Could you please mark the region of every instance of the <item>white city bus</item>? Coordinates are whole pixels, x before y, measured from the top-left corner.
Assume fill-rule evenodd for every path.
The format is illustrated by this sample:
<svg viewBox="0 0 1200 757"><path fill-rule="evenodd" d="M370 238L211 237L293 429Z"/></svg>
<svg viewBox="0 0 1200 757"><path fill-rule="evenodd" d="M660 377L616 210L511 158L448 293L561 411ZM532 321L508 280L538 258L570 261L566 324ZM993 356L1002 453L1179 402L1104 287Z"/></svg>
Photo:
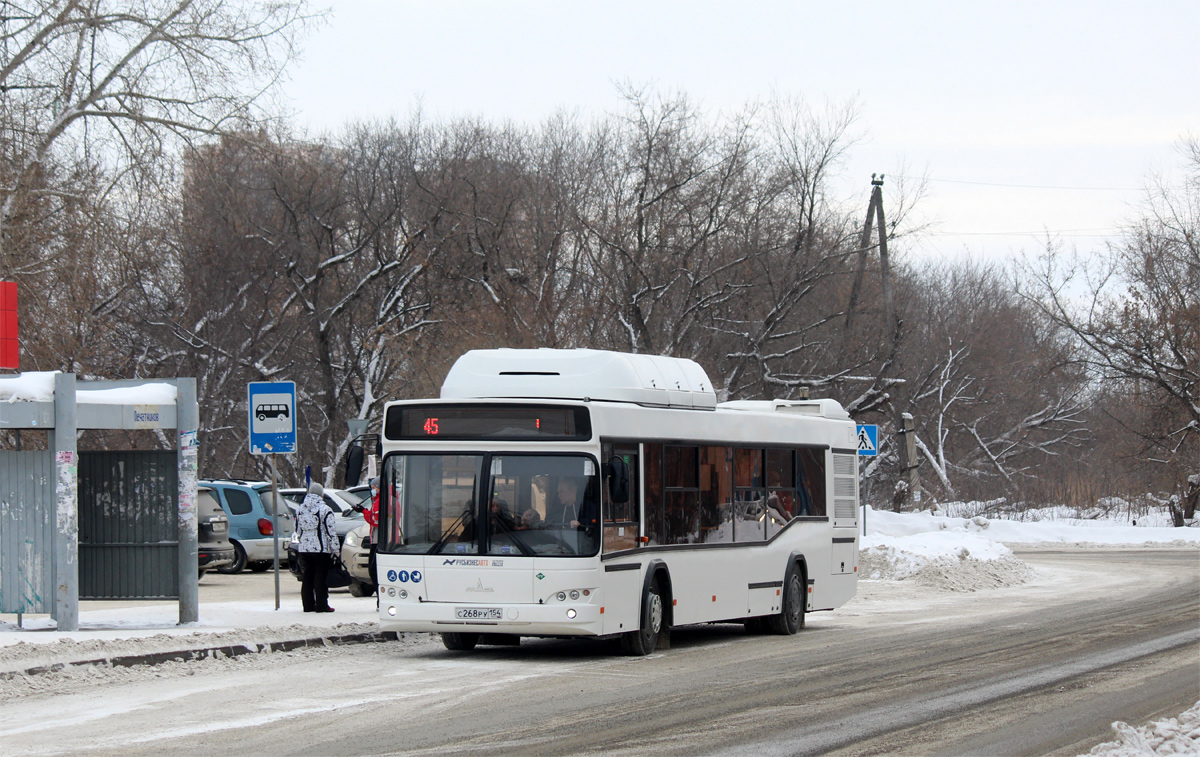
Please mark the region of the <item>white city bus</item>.
<svg viewBox="0 0 1200 757"><path fill-rule="evenodd" d="M836 609L855 595L858 558L856 426L835 400L718 402L704 369L691 360L590 350L502 349L467 352L450 370L438 400L391 402L386 407L381 441L384 457L377 561L381 625L386 630L439 632L449 649L471 649L478 643L513 644L522 636L619 637L626 653L643 655L668 644L671 626L713 622L744 622L748 629L793 634L803 626L806 611Z"/></svg>

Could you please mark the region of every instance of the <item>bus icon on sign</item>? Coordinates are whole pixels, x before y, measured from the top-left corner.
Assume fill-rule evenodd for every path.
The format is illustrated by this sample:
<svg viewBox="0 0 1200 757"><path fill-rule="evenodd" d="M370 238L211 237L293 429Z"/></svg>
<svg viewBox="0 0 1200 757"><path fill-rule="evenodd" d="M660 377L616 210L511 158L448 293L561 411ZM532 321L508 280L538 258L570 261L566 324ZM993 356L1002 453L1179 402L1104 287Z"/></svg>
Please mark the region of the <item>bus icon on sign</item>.
<svg viewBox="0 0 1200 757"><path fill-rule="evenodd" d="M284 404L261 404L256 407L256 415L259 421L265 421L268 417L273 418L286 418L290 417L290 409L288 405Z"/></svg>

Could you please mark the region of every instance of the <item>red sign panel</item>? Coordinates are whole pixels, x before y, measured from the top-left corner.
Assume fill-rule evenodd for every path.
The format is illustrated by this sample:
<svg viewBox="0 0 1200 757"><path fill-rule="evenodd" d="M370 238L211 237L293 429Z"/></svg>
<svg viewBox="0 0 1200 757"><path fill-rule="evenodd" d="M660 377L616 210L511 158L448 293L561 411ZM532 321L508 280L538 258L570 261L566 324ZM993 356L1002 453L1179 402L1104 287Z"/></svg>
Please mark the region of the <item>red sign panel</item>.
<svg viewBox="0 0 1200 757"><path fill-rule="evenodd" d="M17 307L17 284L13 282L0 282L0 368L19 369L19 361Z"/></svg>

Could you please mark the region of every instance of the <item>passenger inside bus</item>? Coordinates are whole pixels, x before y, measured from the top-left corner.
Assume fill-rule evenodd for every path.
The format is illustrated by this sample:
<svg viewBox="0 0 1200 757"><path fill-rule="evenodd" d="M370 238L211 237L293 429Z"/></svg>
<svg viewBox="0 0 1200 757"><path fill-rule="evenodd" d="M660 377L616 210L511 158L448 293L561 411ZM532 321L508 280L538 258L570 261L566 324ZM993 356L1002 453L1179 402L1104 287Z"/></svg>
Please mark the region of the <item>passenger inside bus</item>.
<svg viewBox="0 0 1200 757"><path fill-rule="evenodd" d="M511 531L516 530L516 520L512 515L506 502L498 496L494 495L489 506L489 519L493 532L497 531Z"/></svg>
<svg viewBox="0 0 1200 757"><path fill-rule="evenodd" d="M523 512L519 526L519 530L528 530L540 527L542 524L542 519L539 512L531 507Z"/></svg>

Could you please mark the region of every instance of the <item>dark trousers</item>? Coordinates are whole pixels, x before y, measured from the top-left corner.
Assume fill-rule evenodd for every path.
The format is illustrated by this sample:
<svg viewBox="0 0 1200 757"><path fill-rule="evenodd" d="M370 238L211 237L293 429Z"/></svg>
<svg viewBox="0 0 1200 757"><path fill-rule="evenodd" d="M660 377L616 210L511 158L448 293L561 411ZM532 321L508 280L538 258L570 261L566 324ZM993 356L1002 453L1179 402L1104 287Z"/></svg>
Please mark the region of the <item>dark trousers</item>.
<svg viewBox="0 0 1200 757"><path fill-rule="evenodd" d="M327 553L300 553L300 560L302 573L301 586L302 609L306 612L320 611L328 608L328 574L332 566L332 556Z"/></svg>

